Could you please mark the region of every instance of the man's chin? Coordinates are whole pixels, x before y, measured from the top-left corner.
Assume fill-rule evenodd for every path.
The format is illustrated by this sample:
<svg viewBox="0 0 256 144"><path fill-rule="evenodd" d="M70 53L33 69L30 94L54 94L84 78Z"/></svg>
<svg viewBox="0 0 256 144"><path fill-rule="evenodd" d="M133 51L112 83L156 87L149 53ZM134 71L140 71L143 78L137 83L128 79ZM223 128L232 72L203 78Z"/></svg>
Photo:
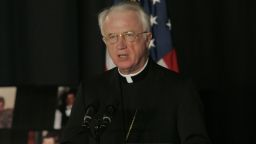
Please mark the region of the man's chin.
<svg viewBox="0 0 256 144"><path fill-rule="evenodd" d="M118 66L117 67L121 70L125 70L125 71L130 69L130 67Z"/></svg>
<svg viewBox="0 0 256 144"><path fill-rule="evenodd" d="M118 69L122 72L126 72L130 70L131 69L131 65L117 65Z"/></svg>
<svg viewBox="0 0 256 144"><path fill-rule="evenodd" d="M118 68L121 69L128 69L133 65L128 61L117 61L119 62L115 63Z"/></svg>

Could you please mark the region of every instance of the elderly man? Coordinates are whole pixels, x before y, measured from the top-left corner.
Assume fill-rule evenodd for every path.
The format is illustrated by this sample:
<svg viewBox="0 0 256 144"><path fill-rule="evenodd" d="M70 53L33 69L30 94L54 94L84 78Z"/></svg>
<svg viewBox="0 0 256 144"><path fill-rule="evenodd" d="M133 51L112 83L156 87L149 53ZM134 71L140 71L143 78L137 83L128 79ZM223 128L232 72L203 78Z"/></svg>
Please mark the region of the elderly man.
<svg viewBox="0 0 256 144"><path fill-rule="evenodd" d="M74 105L69 123L64 132L62 142L67 144L84 143L118 144L125 143L154 143L187 144L206 144L210 143L205 129L203 117L203 112L199 97L193 87L191 83L177 74L162 67L153 62L149 55L148 48L152 35L150 31L150 24L149 17L138 4L131 2L122 2L102 11L99 15L99 25L108 51L114 63L117 67L104 73L98 77L83 85L83 90ZM81 125L85 126L84 130Z"/></svg>

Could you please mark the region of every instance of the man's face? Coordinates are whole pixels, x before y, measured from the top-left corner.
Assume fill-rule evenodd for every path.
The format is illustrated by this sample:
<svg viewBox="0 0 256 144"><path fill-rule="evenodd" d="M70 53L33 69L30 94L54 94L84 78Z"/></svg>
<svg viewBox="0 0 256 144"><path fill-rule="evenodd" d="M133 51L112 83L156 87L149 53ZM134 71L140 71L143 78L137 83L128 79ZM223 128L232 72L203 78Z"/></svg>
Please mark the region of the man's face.
<svg viewBox="0 0 256 144"><path fill-rule="evenodd" d="M55 142L54 138L48 137L50 138L44 138L42 144L55 144Z"/></svg>
<svg viewBox="0 0 256 144"><path fill-rule="evenodd" d="M73 105L74 101L75 101L75 97L73 93L69 93L67 96L66 101L66 105Z"/></svg>
<svg viewBox="0 0 256 144"><path fill-rule="evenodd" d="M123 74L125 74L134 73L140 70L144 65L147 58L148 51L147 48L149 44L151 37L151 33L145 33L143 34L139 34L133 42L129 42L125 40L124 36L118 36L118 39L116 43L110 43L107 41L105 41L107 48L108 51L114 63L119 69ZM125 32L129 32L140 33L144 32L142 24L138 17L138 16L135 12L131 11L112 11L106 18L103 24L103 36L107 36L114 33L115 34L121 34Z"/></svg>
<svg viewBox="0 0 256 144"><path fill-rule="evenodd" d="M4 102L0 101L0 111L3 111L4 109Z"/></svg>

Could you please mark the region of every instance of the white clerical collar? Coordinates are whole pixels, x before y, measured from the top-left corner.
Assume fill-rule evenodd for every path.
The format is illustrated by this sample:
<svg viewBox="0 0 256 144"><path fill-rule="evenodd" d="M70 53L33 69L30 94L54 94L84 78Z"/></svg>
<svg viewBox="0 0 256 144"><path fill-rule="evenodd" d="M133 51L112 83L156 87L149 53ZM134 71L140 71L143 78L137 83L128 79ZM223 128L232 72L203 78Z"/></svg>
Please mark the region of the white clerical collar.
<svg viewBox="0 0 256 144"><path fill-rule="evenodd" d="M132 77L137 75L143 71L147 65L148 61L148 58L147 60L143 67L142 68L142 69L135 73L129 74L122 74L119 69L118 67L118 71L119 73L122 77L126 78L127 83L133 83Z"/></svg>

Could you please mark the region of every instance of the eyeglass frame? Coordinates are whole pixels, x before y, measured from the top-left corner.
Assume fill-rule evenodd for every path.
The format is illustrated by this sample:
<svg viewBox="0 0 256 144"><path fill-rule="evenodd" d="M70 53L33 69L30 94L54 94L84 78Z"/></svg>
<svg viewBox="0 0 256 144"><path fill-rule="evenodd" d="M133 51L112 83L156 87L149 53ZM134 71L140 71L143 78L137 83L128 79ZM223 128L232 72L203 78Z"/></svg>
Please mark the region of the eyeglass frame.
<svg viewBox="0 0 256 144"><path fill-rule="evenodd" d="M126 42L134 42L139 35L141 34L150 33L146 31L138 33L131 31L126 31L128 32L123 32L118 34L116 33L111 33L107 35L110 37L111 34L116 40L113 41L115 42L110 42L110 38L108 38L108 37L103 35L102 40L103 38L103 41L107 43L114 44L118 42L119 37L123 37ZM132 40L127 40L127 37L125 36L129 36L129 32L130 34L133 33L134 35L134 39Z"/></svg>

